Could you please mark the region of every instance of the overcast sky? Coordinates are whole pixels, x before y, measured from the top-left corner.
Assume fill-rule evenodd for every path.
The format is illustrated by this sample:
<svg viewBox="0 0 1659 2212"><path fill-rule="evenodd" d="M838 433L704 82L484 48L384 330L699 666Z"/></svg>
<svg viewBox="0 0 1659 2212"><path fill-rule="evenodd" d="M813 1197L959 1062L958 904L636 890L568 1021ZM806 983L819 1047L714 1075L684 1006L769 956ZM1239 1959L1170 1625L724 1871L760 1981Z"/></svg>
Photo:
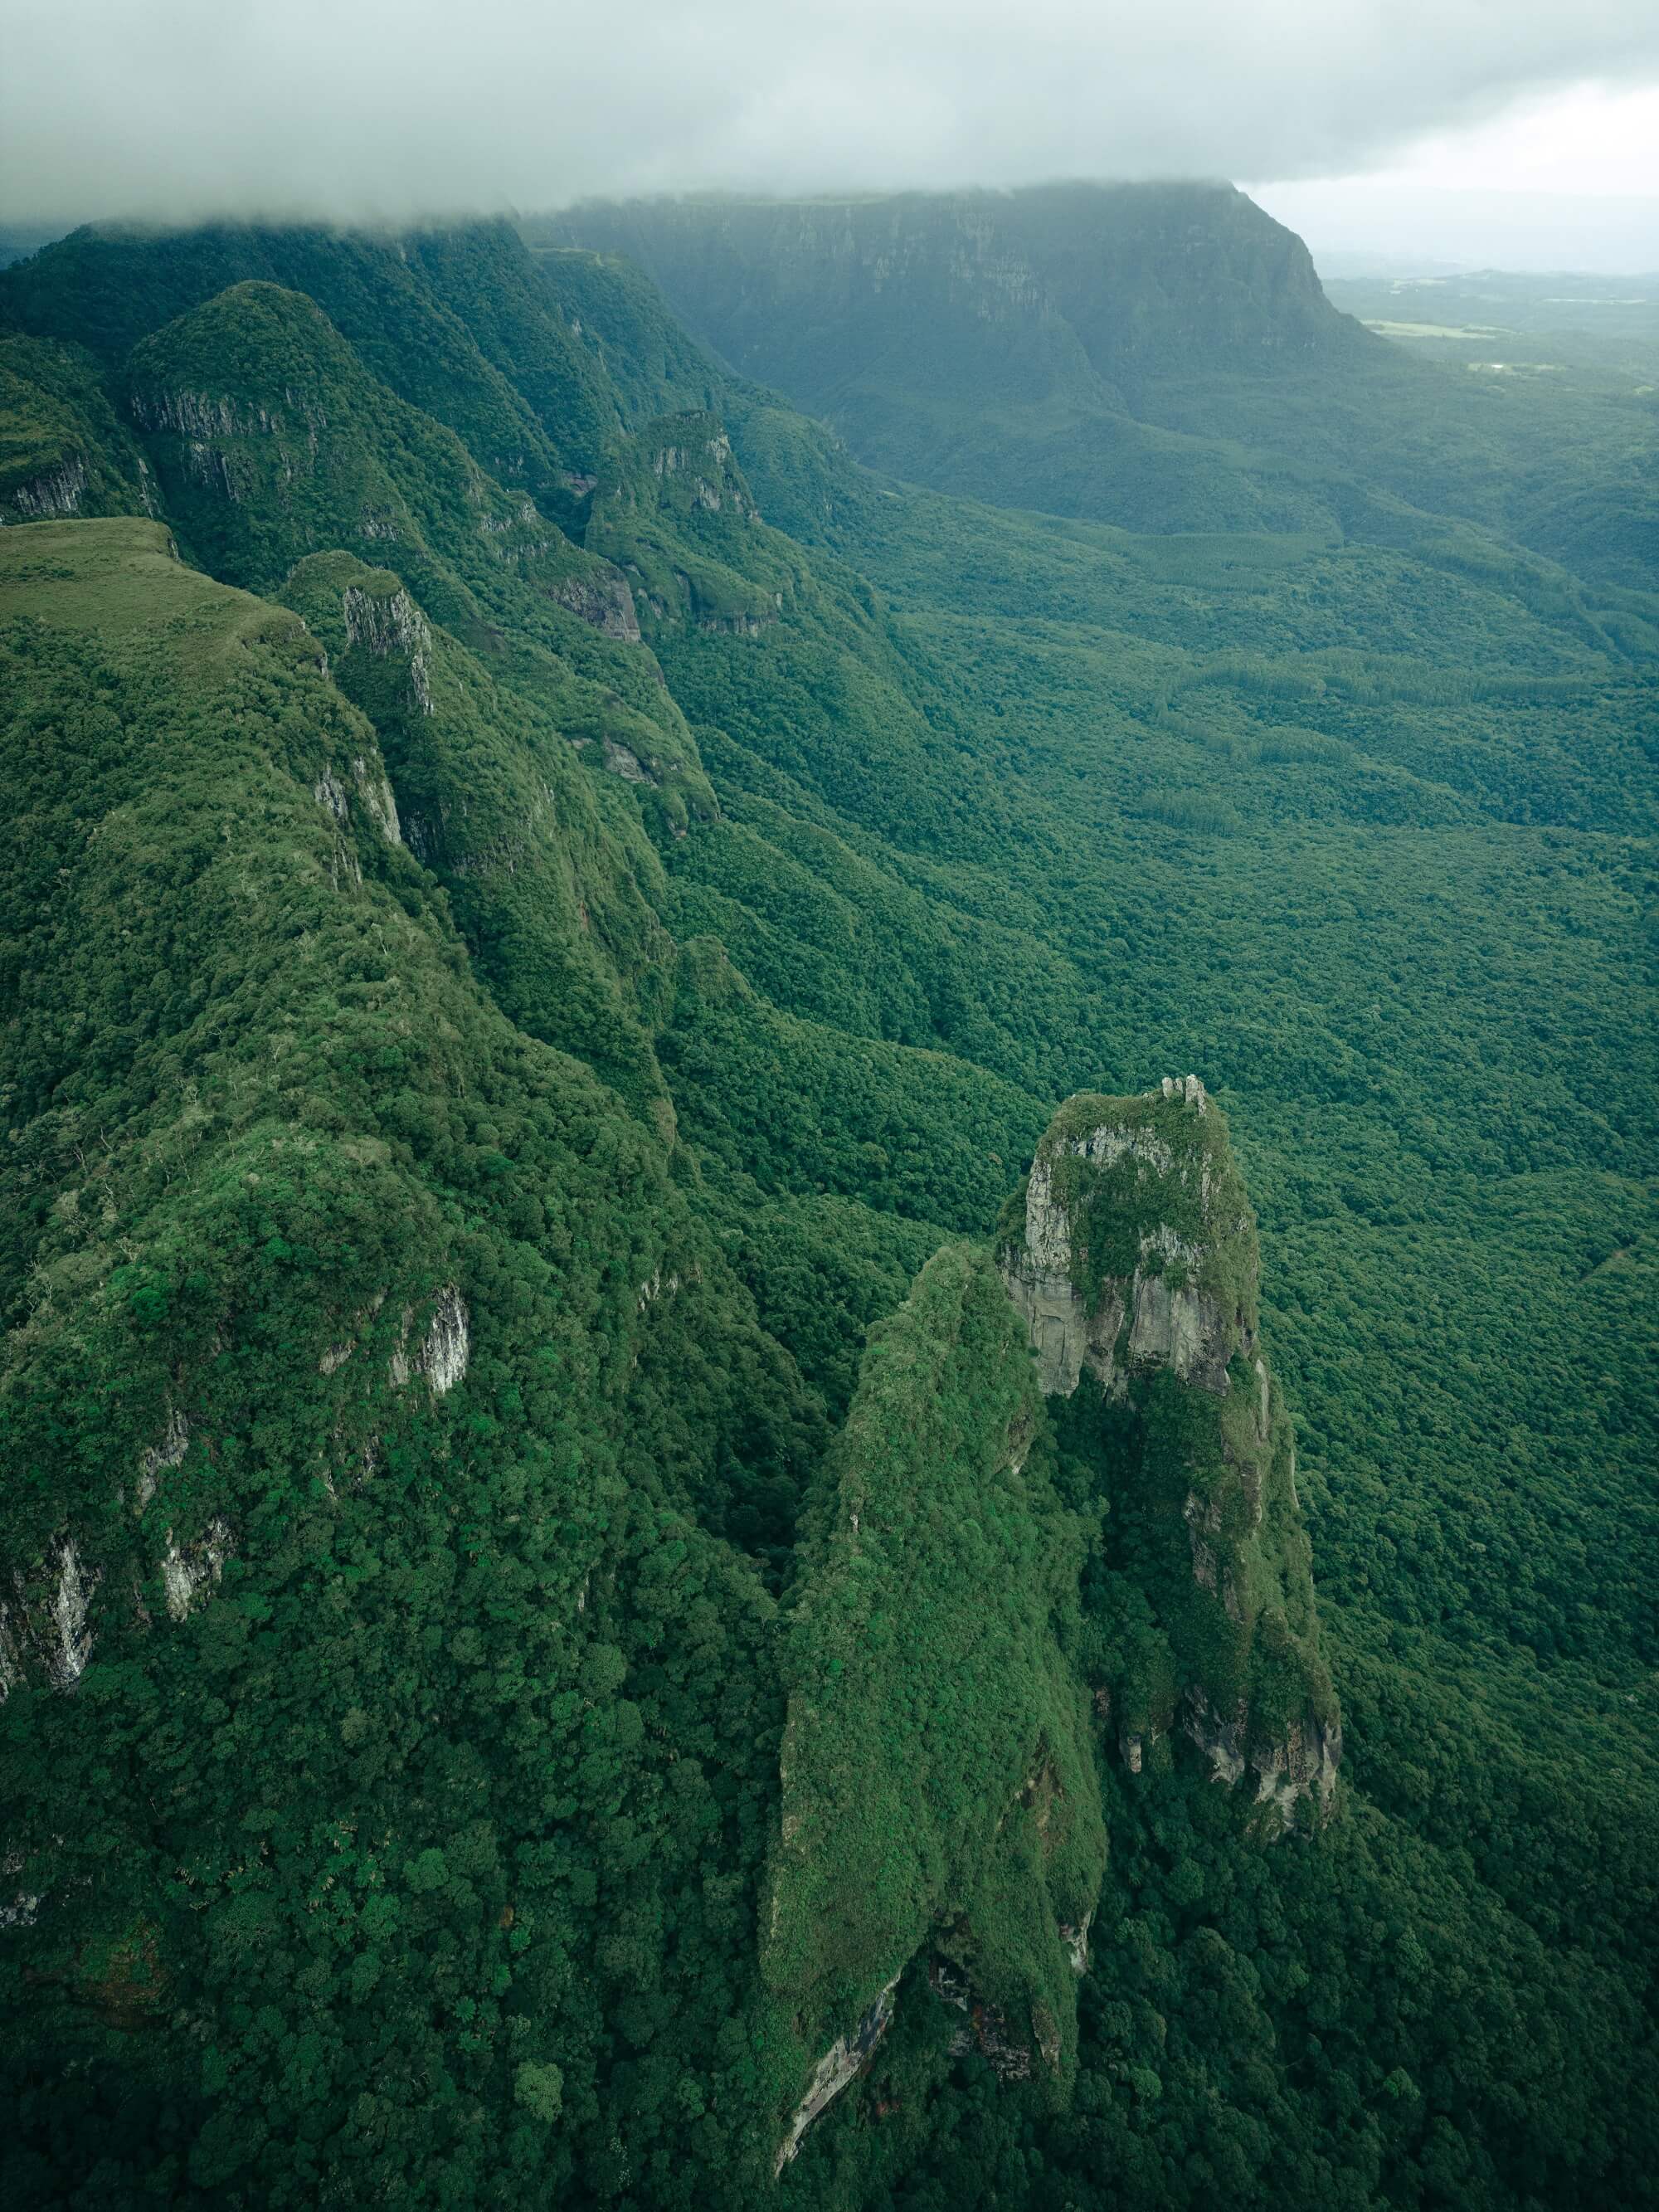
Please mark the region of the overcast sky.
<svg viewBox="0 0 1659 2212"><path fill-rule="evenodd" d="M1249 187L1263 205L1307 239L1317 261L1334 271L1353 257L1506 268L1659 272L1659 84L1629 87L1581 86L1523 98L1491 122L1427 134L1367 174L1316 180L1249 180Z"/></svg>
<svg viewBox="0 0 1659 2212"><path fill-rule="evenodd" d="M1269 206L1309 231L1309 206L1341 228L1342 194L1306 192L1308 183L1382 173L1396 198L1413 189L1582 193L1659 197L1659 0L0 0L0 228L123 216L170 220L227 212L393 217L497 207L546 208L582 195L703 188L784 191L1013 183L1054 177L1204 175L1250 183Z"/></svg>

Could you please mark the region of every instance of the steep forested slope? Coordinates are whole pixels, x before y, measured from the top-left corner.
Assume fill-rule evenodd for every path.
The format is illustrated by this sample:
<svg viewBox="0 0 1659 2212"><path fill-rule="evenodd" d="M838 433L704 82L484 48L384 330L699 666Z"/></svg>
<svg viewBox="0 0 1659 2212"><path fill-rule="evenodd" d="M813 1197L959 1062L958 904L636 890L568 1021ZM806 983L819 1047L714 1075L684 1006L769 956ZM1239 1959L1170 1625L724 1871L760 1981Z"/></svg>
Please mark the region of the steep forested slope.
<svg viewBox="0 0 1659 2212"><path fill-rule="evenodd" d="M325 680L319 646L294 617L180 566L155 525L113 521L7 532L9 775L18 808L6 927L21 997L12 1026L7 1421L6 1830L15 1881L40 1899L15 1911L23 2135L9 2155L24 2202L111 2161L126 2192L235 2190L272 2202L312 2202L349 2141L387 2186L459 2198L574 2158L574 2131L599 2121L598 1990L636 1987L620 1931L672 1917L685 1984L668 2001L710 2039L751 1972L745 1912L702 1897L763 1850L776 1732L761 1577L701 1524L811 1463L819 1416L674 1184L664 1152L583 1066L512 1027L474 984L441 888L403 846L373 729ZM703 1622L652 1662L645 1655L684 1613ZM615 1697L632 1663L654 1674L644 1697Z"/></svg>
<svg viewBox="0 0 1659 2212"><path fill-rule="evenodd" d="M1073 202L1056 317L986 230L1011 389L1042 351L1067 401L1042 433L1077 457L1081 391L1123 425L1104 483L1174 452L1202 535L1006 512L868 476L823 431L702 354L635 268L561 244L536 264L503 226L392 240L260 230L78 236L1 276L9 829L3 1768L9 2190L23 2202L750 2203L776 2185L813 2203L1522 2204L1635 2202L1651 2171L1652 1690L1651 1087L1636 907L1651 813L1652 605L1498 538L1422 420L1455 490L1433 517L1352 470L1279 503L1260 459L1146 434L1173 354L1196 345L1228 406L1284 423L1378 352L1324 304L1292 240L1259 283L1248 204L1200 191L1134 246ZM1006 445L995 381L949 388L965 454ZM925 236L883 313L933 316ZM1057 1395L1046 1316L1088 1345ZM744 295L758 349L776 303Z"/></svg>

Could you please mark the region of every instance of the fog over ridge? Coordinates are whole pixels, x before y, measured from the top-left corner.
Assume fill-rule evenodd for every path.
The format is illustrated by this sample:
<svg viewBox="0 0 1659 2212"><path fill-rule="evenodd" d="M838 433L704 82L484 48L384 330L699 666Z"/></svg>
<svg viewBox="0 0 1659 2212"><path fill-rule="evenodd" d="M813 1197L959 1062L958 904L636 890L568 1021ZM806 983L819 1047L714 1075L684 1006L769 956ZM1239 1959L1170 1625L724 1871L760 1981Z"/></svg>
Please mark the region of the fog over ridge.
<svg viewBox="0 0 1659 2212"><path fill-rule="evenodd" d="M1526 94L1582 82L1659 80L1659 9L1649 0L1541 0L1500 11L1484 0L1194 0L1163 9L1105 0L845 0L833 8L734 0L644 0L627 12L516 0L366 0L349 10L315 0L9 0L0 94L0 219L21 227L113 216L168 222L232 214L398 220L461 210L550 207L582 196L708 188L787 191L1022 182L1080 176L1315 177L1364 167L1423 131L1478 122Z"/></svg>

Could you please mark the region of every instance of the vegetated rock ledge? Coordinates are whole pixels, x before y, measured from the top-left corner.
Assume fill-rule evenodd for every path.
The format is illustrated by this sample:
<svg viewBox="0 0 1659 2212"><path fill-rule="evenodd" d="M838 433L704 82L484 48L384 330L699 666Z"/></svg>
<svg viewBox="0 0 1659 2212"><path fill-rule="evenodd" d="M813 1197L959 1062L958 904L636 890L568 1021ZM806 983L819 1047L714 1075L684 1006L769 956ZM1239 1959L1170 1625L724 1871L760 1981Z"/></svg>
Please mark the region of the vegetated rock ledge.
<svg viewBox="0 0 1659 2212"><path fill-rule="evenodd" d="M899 1972L963 2010L969 2040L1006 2078L1027 2077L1063 2098L1076 2055L1078 1989L1108 1854L1088 1699L1069 1652L1083 1550L1054 1485L1053 1442L1024 1330L984 1246L943 1246L919 1272L903 1304L871 1330L854 1399L827 1463L817 1527L805 1550L787 1627L787 1716L779 1753L780 1806L761 1932L762 1976L780 2008L776 2033L799 2069L776 2112L780 2163L857 2069L881 2021L872 2014ZM883 1626L902 1612L904 1662ZM1001 1605L977 1601L987 1581L1004 1585Z"/></svg>

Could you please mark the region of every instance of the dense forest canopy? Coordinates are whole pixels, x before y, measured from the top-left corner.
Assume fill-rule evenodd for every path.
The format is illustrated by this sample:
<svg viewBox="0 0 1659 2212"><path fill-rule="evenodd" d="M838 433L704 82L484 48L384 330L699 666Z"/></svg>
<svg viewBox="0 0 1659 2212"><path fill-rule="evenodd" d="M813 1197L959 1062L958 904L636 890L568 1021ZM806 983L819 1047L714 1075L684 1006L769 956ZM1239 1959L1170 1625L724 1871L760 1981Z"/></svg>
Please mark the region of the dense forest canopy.
<svg viewBox="0 0 1659 2212"><path fill-rule="evenodd" d="M0 1511L0 2193L17 2205L434 2205L948 2207L1595 2208L1651 2202L1658 2164L1654 1051L1647 951L1659 625L1654 332L1568 301L1484 296L1521 374L1472 372L1462 331L1362 291L1333 306L1298 241L1229 189L1194 185L811 203L665 202L394 235L281 228L80 231L0 272L0 713L10 805L0 849L5 1092Z"/></svg>

